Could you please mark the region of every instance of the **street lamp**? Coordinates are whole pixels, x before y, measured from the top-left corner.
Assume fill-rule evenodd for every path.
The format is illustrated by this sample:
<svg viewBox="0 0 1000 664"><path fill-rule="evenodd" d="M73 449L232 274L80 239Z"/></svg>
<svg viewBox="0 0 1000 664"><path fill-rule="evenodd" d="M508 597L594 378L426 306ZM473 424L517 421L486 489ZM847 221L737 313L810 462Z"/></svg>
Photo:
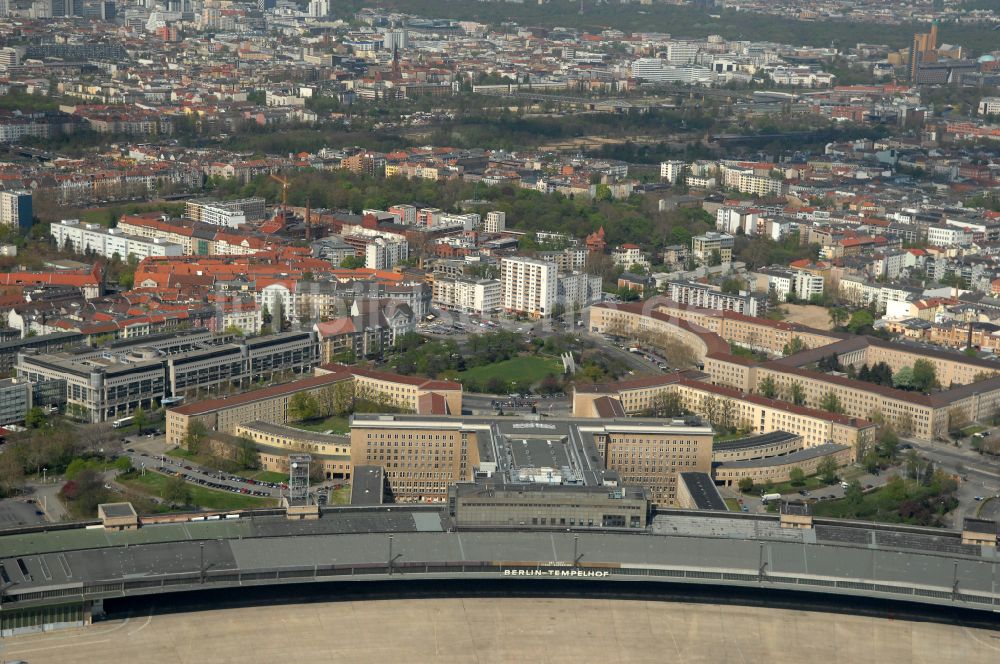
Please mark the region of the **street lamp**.
<svg viewBox="0 0 1000 664"><path fill-rule="evenodd" d="M43 483L44 485L47 481L46 476L47 471L47 467L43 467L42 469L43 475Z"/></svg>

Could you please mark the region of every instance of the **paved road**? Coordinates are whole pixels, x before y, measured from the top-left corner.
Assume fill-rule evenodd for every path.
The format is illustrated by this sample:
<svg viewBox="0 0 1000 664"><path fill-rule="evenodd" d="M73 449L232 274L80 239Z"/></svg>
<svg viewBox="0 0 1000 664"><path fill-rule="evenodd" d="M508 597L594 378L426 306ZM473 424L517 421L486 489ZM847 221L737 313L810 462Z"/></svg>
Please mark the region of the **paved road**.
<svg viewBox="0 0 1000 664"><path fill-rule="evenodd" d="M947 443L907 440L919 454L933 462L936 467L964 478L960 481L956 497L960 503L959 508L948 515L949 526L957 528L961 526L962 517L975 517L982 502L975 499L1000 495L1000 463L989 456L981 455L964 443L960 448ZM993 519L1000 515L1000 511L994 512L995 507L990 507L987 514L994 513ZM992 502L1000 505L1000 499Z"/></svg>
<svg viewBox="0 0 1000 664"><path fill-rule="evenodd" d="M26 498L11 498L0 501L0 529L29 525L35 525L45 523L46 519L41 510L41 505L37 505L33 502L26 502Z"/></svg>
<svg viewBox="0 0 1000 664"><path fill-rule="evenodd" d="M90 627L7 638L1 657L40 663L132 662L182 664L297 661L318 662L347 661L362 663L419 662L500 664L510 662L626 662L638 664L735 662L781 664L799 664L805 658L838 662L906 662L914 664L995 664L999 646L996 632L941 624L843 614L715 604L599 599L534 598L468 598L319 602L278 607L268 605L174 613L150 613L95 624Z"/></svg>
<svg viewBox="0 0 1000 664"><path fill-rule="evenodd" d="M180 474L186 481L211 488L242 493L248 493L269 497L280 497L281 487L273 487L236 475L199 467L186 460L173 458L167 455L157 456L151 456L147 453L136 451L131 453L126 451L136 469L145 468L147 472L157 472L161 471L171 474Z"/></svg>

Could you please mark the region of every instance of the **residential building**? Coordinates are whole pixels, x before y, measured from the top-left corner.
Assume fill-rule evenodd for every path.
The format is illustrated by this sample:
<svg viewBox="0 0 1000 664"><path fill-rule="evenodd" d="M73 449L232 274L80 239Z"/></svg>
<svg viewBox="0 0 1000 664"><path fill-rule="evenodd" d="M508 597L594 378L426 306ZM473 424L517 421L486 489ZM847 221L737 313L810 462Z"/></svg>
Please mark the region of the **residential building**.
<svg viewBox="0 0 1000 664"><path fill-rule="evenodd" d="M536 318L550 317L557 297L557 267L555 263L520 257L506 258L501 259L501 277L502 293L501 306L508 312L523 314Z"/></svg>
<svg viewBox="0 0 1000 664"><path fill-rule="evenodd" d="M502 211L491 211L486 214L483 230L487 233L492 233L496 234L504 232L506 229L506 214Z"/></svg>
<svg viewBox="0 0 1000 664"><path fill-rule="evenodd" d="M665 161L660 163L660 179L672 184L676 184L686 168L686 163L682 161Z"/></svg>
<svg viewBox="0 0 1000 664"><path fill-rule="evenodd" d="M25 190L15 190L13 191L0 191L0 225L17 227L22 230L30 228L33 220L32 192Z"/></svg>
<svg viewBox="0 0 1000 664"><path fill-rule="evenodd" d="M433 286L433 301L436 306L449 310L480 315L495 313L502 307L502 285L501 280L439 277L435 279Z"/></svg>
<svg viewBox="0 0 1000 664"><path fill-rule="evenodd" d="M184 256L184 248L180 245L155 238L151 239L126 234L115 228L108 229L98 224L83 223L78 220L62 220L57 224L50 224L50 234L58 247L70 249L80 254L89 252L109 258L116 256L126 261L131 255L140 260L153 256Z"/></svg>
<svg viewBox="0 0 1000 664"><path fill-rule="evenodd" d="M691 255L703 264L710 264L717 258L722 264L731 262L734 243L734 237L726 233L709 232L705 234L692 237L691 243Z"/></svg>

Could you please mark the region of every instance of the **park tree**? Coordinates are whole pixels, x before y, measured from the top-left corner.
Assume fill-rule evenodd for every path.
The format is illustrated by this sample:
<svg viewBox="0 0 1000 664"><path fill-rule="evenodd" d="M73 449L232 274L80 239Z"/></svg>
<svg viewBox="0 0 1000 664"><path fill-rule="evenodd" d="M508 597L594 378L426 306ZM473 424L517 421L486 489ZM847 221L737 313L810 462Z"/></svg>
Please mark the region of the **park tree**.
<svg viewBox="0 0 1000 664"><path fill-rule="evenodd" d="M647 416L666 418L682 416L686 412L683 406L683 402L679 392L663 390L653 396L650 406L647 412Z"/></svg>
<svg viewBox="0 0 1000 664"><path fill-rule="evenodd" d="M892 379L892 385L898 389L909 390L916 390L916 382L913 373L913 369L910 367L901 367L895 374Z"/></svg>
<svg viewBox="0 0 1000 664"><path fill-rule="evenodd" d="M166 502L176 505L190 505L192 498L192 493L190 487L183 477L179 476L169 477L162 490L161 496Z"/></svg>
<svg viewBox="0 0 1000 664"><path fill-rule="evenodd" d="M23 489L24 483L24 474L23 467L17 455L8 450L5 454L0 454L0 497L6 497L18 493Z"/></svg>
<svg viewBox="0 0 1000 664"><path fill-rule="evenodd" d="M857 480L852 480L845 489L845 498L848 504L854 507L857 507L861 505L864 497L862 488L860 482Z"/></svg>
<svg viewBox="0 0 1000 664"><path fill-rule="evenodd" d="M862 309L855 312L851 315L849 323L847 325L847 329L854 334L863 334L871 331L874 323L874 317L867 309Z"/></svg>
<svg viewBox="0 0 1000 664"><path fill-rule="evenodd" d="M801 384L797 382L792 382L788 389L788 400L792 402L794 405L801 406L805 404L806 397L804 389Z"/></svg>
<svg viewBox="0 0 1000 664"><path fill-rule="evenodd" d="M899 443L899 437L894 427L890 424L886 423L881 426L878 433L877 448L879 456L886 459L891 462L895 457L898 451Z"/></svg>
<svg viewBox="0 0 1000 664"><path fill-rule="evenodd" d="M190 420L183 438L184 447L192 454L199 454L203 444L207 437L208 431L206 426L201 420Z"/></svg>
<svg viewBox="0 0 1000 664"><path fill-rule="evenodd" d="M836 459L831 454L823 458L819 463L817 467L817 474L822 481L827 484L833 484L836 480L838 467Z"/></svg>
<svg viewBox="0 0 1000 664"><path fill-rule="evenodd" d="M947 414L948 422L948 431L952 438L959 438L963 436L962 431L969 425L970 421L968 416L965 410L961 408L950 408Z"/></svg>
<svg viewBox="0 0 1000 664"><path fill-rule="evenodd" d="M259 455L256 445L252 439L242 435L239 439L236 454L236 461L243 469L255 469L259 468Z"/></svg>
<svg viewBox="0 0 1000 664"><path fill-rule="evenodd" d="M833 307L828 310L828 314L830 319L831 324L835 327L840 327L848 320L849 316L848 312L844 309L839 307Z"/></svg>
<svg viewBox="0 0 1000 664"><path fill-rule="evenodd" d="M789 478L793 486L800 486L804 484L806 476L804 470L798 466L794 466L789 472Z"/></svg>
<svg viewBox="0 0 1000 664"><path fill-rule="evenodd" d="M751 477L744 477L739 480L738 485L739 490L744 493L748 493L752 491L754 487L754 483Z"/></svg>
<svg viewBox="0 0 1000 664"><path fill-rule="evenodd" d="M831 413L843 413L843 407L839 398L833 391L829 391L821 397L819 404L820 408Z"/></svg>
<svg viewBox="0 0 1000 664"><path fill-rule="evenodd" d="M799 336L794 336L783 348L783 355L787 356L796 354L807 349L807 346Z"/></svg>
<svg viewBox="0 0 1000 664"><path fill-rule="evenodd" d="M48 426L48 418L44 410L39 407L33 407L28 410L25 419L25 426L30 429L40 429Z"/></svg>
<svg viewBox="0 0 1000 664"><path fill-rule="evenodd" d="M919 359L914 362L912 373L914 385L915 389L925 392L935 388L940 387L934 364L928 360L924 359Z"/></svg>
<svg viewBox="0 0 1000 664"><path fill-rule="evenodd" d="M320 411L320 407L318 401L315 396L307 392L298 392L292 396L289 402L289 415L294 420L302 421L315 419L319 417Z"/></svg>
<svg viewBox="0 0 1000 664"><path fill-rule="evenodd" d="M140 406L135 409L133 413L133 420L136 426L138 435L142 435L145 426L148 420L145 410Z"/></svg>

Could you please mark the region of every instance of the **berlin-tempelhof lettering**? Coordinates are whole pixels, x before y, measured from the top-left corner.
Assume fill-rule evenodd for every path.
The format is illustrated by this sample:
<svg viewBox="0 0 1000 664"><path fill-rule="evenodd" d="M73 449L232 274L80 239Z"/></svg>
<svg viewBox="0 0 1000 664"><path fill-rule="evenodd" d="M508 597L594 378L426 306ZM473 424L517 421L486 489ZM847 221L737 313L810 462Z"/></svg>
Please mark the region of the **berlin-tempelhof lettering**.
<svg viewBox="0 0 1000 664"><path fill-rule="evenodd" d="M610 571L602 570L559 569L503 569L503 576L532 577L605 577L610 576Z"/></svg>

